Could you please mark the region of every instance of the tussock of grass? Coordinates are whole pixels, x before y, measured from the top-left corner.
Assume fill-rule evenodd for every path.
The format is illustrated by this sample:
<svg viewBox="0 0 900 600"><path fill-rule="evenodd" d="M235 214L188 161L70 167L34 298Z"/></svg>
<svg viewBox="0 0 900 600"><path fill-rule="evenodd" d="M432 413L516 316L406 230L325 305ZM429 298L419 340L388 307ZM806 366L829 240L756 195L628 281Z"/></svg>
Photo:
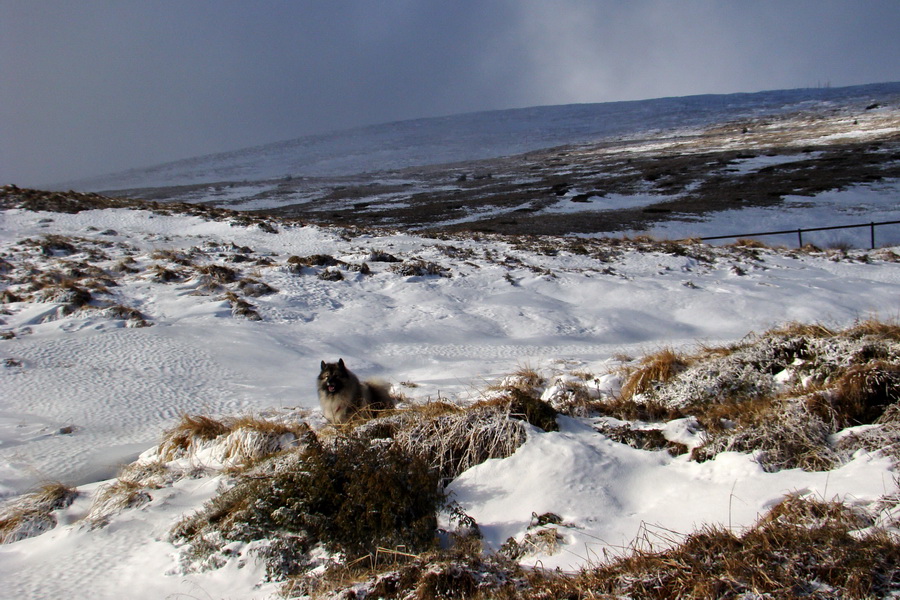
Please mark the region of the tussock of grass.
<svg viewBox="0 0 900 600"><path fill-rule="evenodd" d="M406 277L423 277L427 276L450 277L452 276L450 269L433 262L416 259L395 264L391 267L391 271Z"/></svg>
<svg viewBox="0 0 900 600"><path fill-rule="evenodd" d="M638 367L633 369L626 369L628 377L621 391L621 395L624 400L632 400L636 395L651 391L654 387L669 381L689 365L689 359L668 348L642 358Z"/></svg>
<svg viewBox="0 0 900 600"><path fill-rule="evenodd" d="M10 501L0 508L0 544L6 544L36 536L56 526L57 521L53 514L54 511L68 507L78 495L77 490L58 482L51 482L43 485L35 491Z"/></svg>
<svg viewBox="0 0 900 600"><path fill-rule="evenodd" d="M613 396L591 402L588 406L593 413L627 421L635 421L652 422L667 421L685 416L686 413L677 407L671 407L653 399L627 400L619 396Z"/></svg>
<svg viewBox="0 0 900 600"><path fill-rule="evenodd" d="M392 420L395 428L391 435L396 444L405 450L423 456L444 481L451 480L467 469L492 458L504 458L511 455L525 440L525 433L521 420L514 418L509 411L509 403L483 404L462 410L445 403L431 403L399 412Z"/></svg>
<svg viewBox="0 0 900 600"><path fill-rule="evenodd" d="M126 509L139 507L151 501L152 497L141 482L127 479L116 479L99 490L95 497L90 510L85 520L92 528L102 527L106 526L112 516Z"/></svg>
<svg viewBox="0 0 900 600"><path fill-rule="evenodd" d="M544 431L558 431L559 427L556 421L557 411L548 403L535 396L517 388L509 388L500 394L488 399L476 402L472 408L477 409L483 407L498 409L502 414L507 414L514 418L519 418Z"/></svg>
<svg viewBox="0 0 900 600"><path fill-rule="evenodd" d="M294 256L289 257L287 261L288 265L294 265L300 267L330 267L345 264L331 255L317 254L304 257Z"/></svg>
<svg viewBox="0 0 900 600"><path fill-rule="evenodd" d="M190 253L175 250L165 249L159 249L152 252L151 251L150 258L157 261L164 261L178 264L184 266L193 266L196 257Z"/></svg>
<svg viewBox="0 0 900 600"><path fill-rule="evenodd" d="M666 552L656 553L637 552L610 565L587 571L564 583L579 591L579 597L606 594L636 598L708 598L739 597L743 594L764 595L769 598L795 598L800 596L862 598L885 595L899 584L897 566L900 562L900 544L881 533L853 535L863 525L855 515L843 505L789 497L742 535L737 535L720 528L709 527L689 536L682 544Z"/></svg>
<svg viewBox="0 0 900 600"><path fill-rule="evenodd" d="M767 405L765 401L754 402L749 410L739 408L730 414L736 419L733 428L710 428L710 442L695 450L694 457L699 460L711 458L724 451L755 453L755 458L765 470L771 472L791 468L800 468L813 471L827 470L839 465L839 461L829 442L829 436L833 430L811 412L806 403L783 400Z"/></svg>
<svg viewBox="0 0 900 600"><path fill-rule="evenodd" d="M129 327L145 327L151 324L141 312L136 309L117 304L114 304L103 309L103 313L110 318L124 320Z"/></svg>
<svg viewBox="0 0 900 600"><path fill-rule="evenodd" d="M203 415L184 415L178 424L165 432L156 453L159 458L167 461L196 456L198 452L212 450L211 456L233 468L244 469L297 443L310 432L307 424L287 424L249 416L244 416L219 420Z"/></svg>
<svg viewBox="0 0 900 600"><path fill-rule="evenodd" d="M178 425L166 431L163 436L163 440L158 449L158 454L168 460L172 459L198 445L198 442L207 442L215 439L230 432L230 428L225 422L202 415L190 415L184 414Z"/></svg>
<svg viewBox="0 0 900 600"><path fill-rule="evenodd" d="M243 278L238 283L238 289L242 291L246 294L253 297L259 297L275 293L277 290L266 283L252 278Z"/></svg>
<svg viewBox="0 0 900 600"><path fill-rule="evenodd" d="M833 330L821 324L810 324L798 322L789 322L768 331L764 334L770 338L827 338L832 337L836 334Z"/></svg>
<svg viewBox="0 0 900 600"><path fill-rule="evenodd" d="M184 272L178 270L174 270L159 264L154 264L148 268L148 276L150 280L156 283L166 283L179 282L184 280L185 276Z"/></svg>
<svg viewBox="0 0 900 600"><path fill-rule="evenodd" d="M835 380L831 409L838 427L845 427L858 424L872 423L879 418L890 405L900 401L900 364L879 360L864 364L852 365Z"/></svg>
<svg viewBox="0 0 900 600"><path fill-rule="evenodd" d="M225 299L231 305L232 316L244 318L253 321L258 321L263 319L256 309L256 306L241 298L236 294L230 291L225 293Z"/></svg>
<svg viewBox="0 0 900 600"><path fill-rule="evenodd" d="M209 281L218 284L226 284L234 282L238 280L238 275L236 271L228 266L211 263L197 267L196 270L200 275L207 277Z"/></svg>

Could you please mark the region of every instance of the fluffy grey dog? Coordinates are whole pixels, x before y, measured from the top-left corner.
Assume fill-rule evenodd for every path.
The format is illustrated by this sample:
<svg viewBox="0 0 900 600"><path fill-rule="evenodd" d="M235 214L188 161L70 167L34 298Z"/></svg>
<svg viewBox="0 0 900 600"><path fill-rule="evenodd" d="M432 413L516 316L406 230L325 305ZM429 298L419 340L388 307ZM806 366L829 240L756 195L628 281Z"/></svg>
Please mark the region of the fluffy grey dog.
<svg viewBox="0 0 900 600"><path fill-rule="evenodd" d="M342 358L336 363L327 363L322 361L317 383L319 399L325 418L333 424L344 424L360 411L374 411L394 408L394 399L390 396L388 383L372 381L362 381L345 366Z"/></svg>

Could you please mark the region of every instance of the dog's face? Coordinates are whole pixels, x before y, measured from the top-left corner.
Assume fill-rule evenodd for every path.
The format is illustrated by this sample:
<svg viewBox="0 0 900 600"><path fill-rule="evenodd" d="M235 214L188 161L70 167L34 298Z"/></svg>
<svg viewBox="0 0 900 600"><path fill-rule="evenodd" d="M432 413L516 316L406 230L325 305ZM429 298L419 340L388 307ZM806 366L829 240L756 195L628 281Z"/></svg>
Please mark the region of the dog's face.
<svg viewBox="0 0 900 600"><path fill-rule="evenodd" d="M318 379L320 389L330 394L336 394L340 392L346 384L347 376L347 370L342 359L337 363L327 363L322 360L321 369Z"/></svg>

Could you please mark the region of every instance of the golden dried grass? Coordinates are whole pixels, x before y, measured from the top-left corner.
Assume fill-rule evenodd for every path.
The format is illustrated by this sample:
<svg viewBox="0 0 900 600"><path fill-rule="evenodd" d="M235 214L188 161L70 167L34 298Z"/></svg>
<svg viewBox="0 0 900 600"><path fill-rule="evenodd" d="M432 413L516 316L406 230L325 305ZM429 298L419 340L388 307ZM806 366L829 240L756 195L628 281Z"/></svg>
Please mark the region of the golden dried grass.
<svg viewBox="0 0 900 600"><path fill-rule="evenodd" d="M690 365L693 360L675 352L670 348L665 348L657 352L643 357L637 367L625 367L624 372L627 377L620 393L623 400L631 400L637 395L652 390L655 385L666 383Z"/></svg>

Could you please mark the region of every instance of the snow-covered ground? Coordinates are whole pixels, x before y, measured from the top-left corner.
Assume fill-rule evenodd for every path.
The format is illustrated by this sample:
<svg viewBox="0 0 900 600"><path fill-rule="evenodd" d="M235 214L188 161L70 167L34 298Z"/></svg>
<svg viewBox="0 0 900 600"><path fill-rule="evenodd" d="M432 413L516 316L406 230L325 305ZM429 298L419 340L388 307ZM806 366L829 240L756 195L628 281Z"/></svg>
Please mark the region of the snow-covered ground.
<svg viewBox="0 0 900 600"><path fill-rule="evenodd" d="M709 218L685 222L673 221L654 226L641 233L664 239L713 237L745 234L779 231L792 231L787 234L759 236L755 238L768 245L794 247L799 244L798 228L809 229L853 226L846 228L802 233L802 242L824 248L840 247L859 248L870 248L872 240L872 224L899 221L900 217L900 185L895 179L873 184L854 186L848 189L823 192L813 196L786 196L782 206L767 208L750 208L722 211ZM900 244L900 223L874 226L875 247ZM713 243L732 243L736 238L728 238Z"/></svg>
<svg viewBox="0 0 900 600"><path fill-rule="evenodd" d="M349 235L342 230L279 224L277 234L249 225L116 208L69 214L16 210L0 212L0 251L7 277L32 264L35 276L54 262L83 260L108 270L130 257L135 273L120 275L101 297L139 311L153 326L136 328L96 310L61 315L55 302L6 303L0 329L12 335L0 345L0 495L13 496L51 479L78 486L82 496L57 515L58 525L42 535L0 547L0 595L11 598L262 598L276 591L274 584L259 586L261 567L236 559L214 572L185 573L166 535L174 523L215 494L222 476L187 479L151 492L151 502L116 515L105 528L93 529L84 523L94 493L126 463L154 445L181 414L270 416L299 408L312 410L312 421L321 425L313 382L321 360L343 358L358 375L386 378L413 403L443 397L465 402L478 399L485 386L525 366L548 374L587 370L600 376L619 366L622 356L636 357L658 349L730 342L786 321L817 322L842 327L869 316L889 320L900 315L900 264L871 253L868 262L833 255L760 251L759 258L713 249L704 257L625 249L607 256L566 250L571 244L544 240L531 247L489 237L443 240L399 233ZM596 562L636 542L661 544L706 522L742 528L790 491L863 503L896 490L897 480L887 457L864 453L834 472L765 471L748 455L727 452L704 464L617 444L578 419L560 418L560 432L533 432L514 456L473 467L449 486L454 498L479 524L491 548L526 530L534 514L554 512L571 524L563 553L531 558L545 567L570 569ZM195 273L168 284L151 279L150 265L183 268L171 257L193 251L193 261L219 263L273 287L276 293L249 298L262 320L237 318L221 292L208 292ZM340 281L323 280L311 270L290 270L288 257L327 254L350 265L368 264L371 274L344 269ZM375 251L442 265L451 276L401 274L373 258ZM661 230L673 237L742 226L779 227L755 213L716 223L690 224L691 231ZM74 239L75 251L51 257L21 242L53 234ZM833 222L843 198L835 193L809 219ZM882 207L897 186L861 190Z"/></svg>
<svg viewBox="0 0 900 600"><path fill-rule="evenodd" d="M623 102L534 107L474 113L383 124L296 139L168 163L80 181L61 183L54 189L113 190L226 182L248 182L289 177L341 176L419 166L508 156L558 146L635 137L670 137L676 130L683 133L731 120L775 115L797 111L835 112L855 104L859 109L874 101L886 102L900 94L900 83L892 82L849 87L766 91L749 94L704 95Z"/></svg>

